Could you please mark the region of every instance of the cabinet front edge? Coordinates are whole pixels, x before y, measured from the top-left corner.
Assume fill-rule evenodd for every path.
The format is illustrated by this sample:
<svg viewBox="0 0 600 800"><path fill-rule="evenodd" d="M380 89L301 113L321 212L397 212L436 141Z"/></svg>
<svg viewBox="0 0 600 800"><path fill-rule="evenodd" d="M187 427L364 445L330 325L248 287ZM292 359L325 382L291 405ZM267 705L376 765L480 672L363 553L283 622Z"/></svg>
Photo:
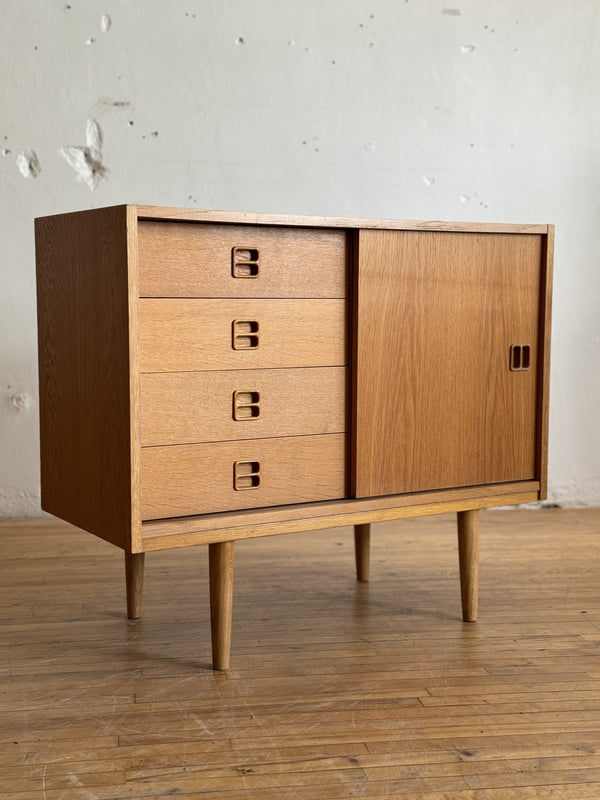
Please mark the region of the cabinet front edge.
<svg viewBox="0 0 600 800"><path fill-rule="evenodd" d="M467 500L459 500L371 511L342 513L338 515L297 520L278 523L265 523L255 526L217 529L195 533L191 532L184 534L143 535L143 552L220 542L256 538L267 536L337 527L406 518L434 515L445 513L535 502L538 498L538 491Z"/></svg>
<svg viewBox="0 0 600 800"><path fill-rule="evenodd" d="M138 220L157 220L224 223L256 225L323 227L358 228L463 232L516 233L531 234L548 234L548 224L528 224L444 221L436 220L420 220L384 219L307 215L285 215L266 212L248 212L200 209L191 209L144 205L137 205Z"/></svg>

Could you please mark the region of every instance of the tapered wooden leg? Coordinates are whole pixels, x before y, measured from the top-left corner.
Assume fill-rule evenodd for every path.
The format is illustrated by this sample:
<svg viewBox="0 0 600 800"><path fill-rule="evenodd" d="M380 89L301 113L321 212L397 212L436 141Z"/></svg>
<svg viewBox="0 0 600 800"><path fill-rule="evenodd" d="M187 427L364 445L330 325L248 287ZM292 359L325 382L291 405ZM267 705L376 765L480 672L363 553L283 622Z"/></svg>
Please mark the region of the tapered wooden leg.
<svg viewBox="0 0 600 800"><path fill-rule="evenodd" d="M209 567L212 651L213 655L213 670L225 670L229 668L231 643L233 594L234 541L209 544Z"/></svg>
<svg viewBox="0 0 600 800"><path fill-rule="evenodd" d="M369 582L370 560L370 524L360 524L354 526L355 551L356 569L357 581Z"/></svg>
<svg viewBox="0 0 600 800"><path fill-rule="evenodd" d="M461 593L463 618L465 622L473 622L477 620L478 606L478 577L479 555L479 510L457 512L459 561L460 571Z"/></svg>
<svg viewBox="0 0 600 800"><path fill-rule="evenodd" d="M140 618L142 614L143 594L144 566L144 561L145 553L125 553L126 588L127 602L127 616L131 619L136 619Z"/></svg>

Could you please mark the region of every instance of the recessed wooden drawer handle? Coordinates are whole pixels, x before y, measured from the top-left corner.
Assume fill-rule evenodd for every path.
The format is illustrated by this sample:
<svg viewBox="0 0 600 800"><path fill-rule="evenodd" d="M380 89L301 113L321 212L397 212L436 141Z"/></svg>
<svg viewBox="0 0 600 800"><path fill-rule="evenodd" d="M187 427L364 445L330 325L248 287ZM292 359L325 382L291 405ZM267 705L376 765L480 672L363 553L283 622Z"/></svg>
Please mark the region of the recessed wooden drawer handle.
<svg viewBox="0 0 600 800"><path fill-rule="evenodd" d="M260 462L256 461L235 461L233 467L233 471L234 489L237 491L255 489L260 486Z"/></svg>
<svg viewBox="0 0 600 800"><path fill-rule="evenodd" d="M256 248L240 247L232 247L232 274L234 278L257 278L259 275L259 250Z"/></svg>
<svg viewBox="0 0 600 800"><path fill-rule="evenodd" d="M258 419L260 416L260 393L257 391L235 391L233 394L233 416L234 420L240 421Z"/></svg>
<svg viewBox="0 0 600 800"><path fill-rule="evenodd" d="M234 320L232 324L232 347L237 350L246 349L256 349L259 345L259 325L258 321L248 320Z"/></svg>
<svg viewBox="0 0 600 800"><path fill-rule="evenodd" d="M531 358L531 349L530 345L512 345L510 348L510 371L525 371L530 368Z"/></svg>

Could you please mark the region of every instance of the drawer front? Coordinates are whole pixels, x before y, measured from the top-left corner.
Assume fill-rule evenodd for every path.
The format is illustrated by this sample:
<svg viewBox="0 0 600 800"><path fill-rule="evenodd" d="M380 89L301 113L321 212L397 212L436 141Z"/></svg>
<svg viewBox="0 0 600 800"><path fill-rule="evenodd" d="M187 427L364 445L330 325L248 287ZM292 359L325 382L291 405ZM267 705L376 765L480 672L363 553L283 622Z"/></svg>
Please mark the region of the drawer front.
<svg viewBox="0 0 600 800"><path fill-rule="evenodd" d="M253 370L142 374L140 382L142 446L165 445L346 432L346 383L347 369L343 367L297 369Z"/></svg>
<svg viewBox="0 0 600 800"><path fill-rule="evenodd" d="M347 297L346 234L341 230L225 225L193 223L141 221L138 228L139 272L140 295L151 297Z"/></svg>
<svg viewBox="0 0 600 800"><path fill-rule="evenodd" d="M146 520L341 498L346 497L346 434L325 435L141 448L141 496L142 518Z"/></svg>
<svg viewBox="0 0 600 800"><path fill-rule="evenodd" d="M344 366L347 358L346 301L335 299L306 300L266 299L245 300L241 299L163 299L139 299L140 366L141 372L176 372L210 370L271 368L317 366Z"/></svg>

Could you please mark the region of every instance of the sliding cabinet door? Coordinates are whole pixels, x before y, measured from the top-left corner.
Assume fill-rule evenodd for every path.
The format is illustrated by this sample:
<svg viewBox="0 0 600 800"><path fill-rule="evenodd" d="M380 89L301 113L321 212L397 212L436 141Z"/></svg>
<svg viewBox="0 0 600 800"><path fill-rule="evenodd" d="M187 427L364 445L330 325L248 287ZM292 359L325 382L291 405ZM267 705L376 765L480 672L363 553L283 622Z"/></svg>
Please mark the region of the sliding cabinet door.
<svg viewBox="0 0 600 800"><path fill-rule="evenodd" d="M533 479L536 469L536 404L542 235L362 230L356 233L353 332L353 496L361 497Z"/></svg>

